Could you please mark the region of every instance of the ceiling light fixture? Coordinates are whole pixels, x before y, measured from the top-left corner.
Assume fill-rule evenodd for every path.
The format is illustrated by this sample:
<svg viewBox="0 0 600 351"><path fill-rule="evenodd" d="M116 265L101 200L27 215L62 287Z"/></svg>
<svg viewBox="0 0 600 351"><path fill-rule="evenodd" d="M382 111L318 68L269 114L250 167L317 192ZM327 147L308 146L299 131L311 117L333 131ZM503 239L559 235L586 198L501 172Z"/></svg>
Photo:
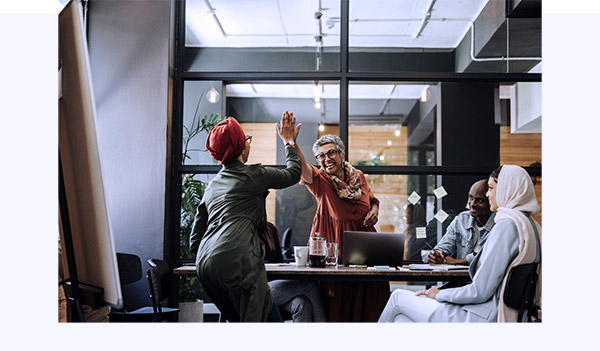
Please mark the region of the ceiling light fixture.
<svg viewBox="0 0 600 351"><path fill-rule="evenodd" d="M321 107L321 88L318 81L314 81L314 85L313 89L314 95L314 101L315 109L320 109Z"/></svg>
<svg viewBox="0 0 600 351"><path fill-rule="evenodd" d="M428 101L430 97L430 93L428 88L425 88L421 93L420 102L424 102Z"/></svg>
<svg viewBox="0 0 600 351"><path fill-rule="evenodd" d="M208 101L213 104L218 102L220 99L220 95L218 91L213 87L211 87L211 89L207 92L206 96Z"/></svg>
<svg viewBox="0 0 600 351"><path fill-rule="evenodd" d="M399 128L397 128L394 133L396 137L400 136L401 133Z"/></svg>
<svg viewBox="0 0 600 351"><path fill-rule="evenodd" d="M390 140L388 140L387 143L388 146L392 146L392 141Z"/></svg>
<svg viewBox="0 0 600 351"><path fill-rule="evenodd" d="M326 21L325 23L328 29L333 29L336 23L340 21L340 18L338 17L329 17Z"/></svg>

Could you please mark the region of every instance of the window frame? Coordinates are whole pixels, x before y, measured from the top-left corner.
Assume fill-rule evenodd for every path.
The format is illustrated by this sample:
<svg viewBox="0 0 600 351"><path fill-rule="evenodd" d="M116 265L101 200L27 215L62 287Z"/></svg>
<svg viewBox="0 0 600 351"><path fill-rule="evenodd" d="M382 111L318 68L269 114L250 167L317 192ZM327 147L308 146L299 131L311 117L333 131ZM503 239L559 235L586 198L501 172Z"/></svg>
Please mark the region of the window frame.
<svg viewBox="0 0 600 351"><path fill-rule="evenodd" d="M349 71L349 0L340 0L340 70L336 72L305 72L254 72L191 72L183 70L185 50L185 20L186 0L177 0L175 6L173 90L172 113L168 130L170 136L168 146L164 249L164 258L172 266L177 266L194 261L193 259L179 259L180 249L179 245L181 201L181 175L186 174L217 174L222 167L218 165L184 165L181 158L183 113L183 90L185 81L204 81L217 80L222 81L224 85L245 81L335 80L339 82L339 116L339 135L343 142L348 146L348 116L349 84L353 81L365 81L382 82L391 81L414 82L428 81L449 82L494 82L499 83L542 82L542 73L467 73L445 72L359 72ZM489 167L471 166L438 166L359 166L355 167L367 174L419 175L474 175L487 177L491 171ZM541 168L525 167L531 176L541 176ZM284 169L284 165L268 165Z"/></svg>

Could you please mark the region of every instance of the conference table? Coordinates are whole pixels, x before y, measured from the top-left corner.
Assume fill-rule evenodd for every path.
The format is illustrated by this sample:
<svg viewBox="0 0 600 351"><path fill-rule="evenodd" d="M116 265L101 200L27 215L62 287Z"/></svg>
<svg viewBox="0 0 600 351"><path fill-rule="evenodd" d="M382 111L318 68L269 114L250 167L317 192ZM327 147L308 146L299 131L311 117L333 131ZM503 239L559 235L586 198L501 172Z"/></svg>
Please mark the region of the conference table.
<svg viewBox="0 0 600 351"><path fill-rule="evenodd" d="M406 265L400 268L396 267L392 267L389 269L376 269L373 267L351 267L339 265L335 267L330 267L320 268L305 266L297 266L292 263L277 263L271 264L267 263L265 266L268 280L293 279L318 280L338 280L361 281L419 281L470 282L470 277L467 269L453 270L412 270ZM191 265L177 267L172 271L177 275L195 275L196 271L195 266Z"/></svg>

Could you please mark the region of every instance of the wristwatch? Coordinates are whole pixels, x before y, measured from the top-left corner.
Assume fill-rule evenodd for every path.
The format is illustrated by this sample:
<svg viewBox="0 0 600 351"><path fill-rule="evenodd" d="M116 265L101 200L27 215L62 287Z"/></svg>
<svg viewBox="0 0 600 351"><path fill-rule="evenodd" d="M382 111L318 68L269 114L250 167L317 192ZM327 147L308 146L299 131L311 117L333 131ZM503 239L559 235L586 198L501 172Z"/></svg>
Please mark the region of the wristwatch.
<svg viewBox="0 0 600 351"><path fill-rule="evenodd" d="M291 146L294 147L296 146L296 143L292 140L288 141L285 145L285 147Z"/></svg>

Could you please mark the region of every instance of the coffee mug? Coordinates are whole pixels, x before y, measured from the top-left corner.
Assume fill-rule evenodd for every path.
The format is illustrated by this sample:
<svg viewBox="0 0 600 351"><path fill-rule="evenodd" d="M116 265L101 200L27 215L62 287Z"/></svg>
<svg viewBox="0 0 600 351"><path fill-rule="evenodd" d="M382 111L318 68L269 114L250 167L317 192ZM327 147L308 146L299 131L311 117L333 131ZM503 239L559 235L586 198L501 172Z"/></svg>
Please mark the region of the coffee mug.
<svg viewBox="0 0 600 351"><path fill-rule="evenodd" d="M306 266L307 262L308 254L308 247L306 246L294 246L294 250L295 264L298 266Z"/></svg>

